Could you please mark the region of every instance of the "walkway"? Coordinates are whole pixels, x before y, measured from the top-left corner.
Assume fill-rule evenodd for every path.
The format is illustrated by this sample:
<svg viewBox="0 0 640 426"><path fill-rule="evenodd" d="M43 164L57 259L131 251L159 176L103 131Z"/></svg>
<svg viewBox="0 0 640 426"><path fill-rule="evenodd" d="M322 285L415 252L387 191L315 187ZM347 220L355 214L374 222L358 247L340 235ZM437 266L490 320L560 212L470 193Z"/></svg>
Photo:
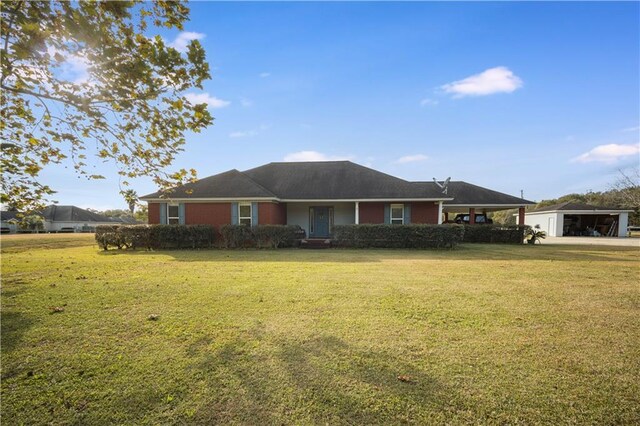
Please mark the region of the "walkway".
<svg viewBox="0 0 640 426"><path fill-rule="evenodd" d="M640 247L640 238L626 238L604 237L547 237L540 242L543 244L548 244L591 245L621 246L636 247Z"/></svg>

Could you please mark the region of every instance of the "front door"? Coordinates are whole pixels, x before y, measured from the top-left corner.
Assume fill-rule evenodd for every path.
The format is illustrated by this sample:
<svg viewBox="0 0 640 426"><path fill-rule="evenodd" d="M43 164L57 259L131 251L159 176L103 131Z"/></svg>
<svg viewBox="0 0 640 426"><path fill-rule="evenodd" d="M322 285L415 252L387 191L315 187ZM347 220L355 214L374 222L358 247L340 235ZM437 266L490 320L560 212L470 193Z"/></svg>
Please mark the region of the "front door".
<svg viewBox="0 0 640 426"><path fill-rule="evenodd" d="M317 206L315 207L311 207L309 211L310 213L310 232L309 234L311 238L324 238L329 237L330 233L330 214L332 209L331 207Z"/></svg>

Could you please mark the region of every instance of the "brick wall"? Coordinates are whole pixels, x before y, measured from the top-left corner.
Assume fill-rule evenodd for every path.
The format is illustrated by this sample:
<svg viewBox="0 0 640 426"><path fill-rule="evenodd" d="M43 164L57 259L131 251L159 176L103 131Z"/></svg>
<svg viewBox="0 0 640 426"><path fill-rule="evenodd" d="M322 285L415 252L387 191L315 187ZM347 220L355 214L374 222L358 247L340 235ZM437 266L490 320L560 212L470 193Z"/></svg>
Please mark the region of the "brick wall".
<svg viewBox="0 0 640 426"><path fill-rule="evenodd" d="M268 224L285 225L287 220L286 209L286 203L259 203L258 210L258 224Z"/></svg>
<svg viewBox="0 0 640 426"><path fill-rule="evenodd" d="M438 205L433 202L412 202L411 205L411 223L422 224L438 224Z"/></svg>
<svg viewBox="0 0 640 426"><path fill-rule="evenodd" d="M160 222L160 204L158 203L148 203L148 223L151 224L159 224Z"/></svg>
<svg viewBox="0 0 640 426"><path fill-rule="evenodd" d="M209 224L218 227L231 223L231 203L185 203L185 224ZM258 212L259 216L258 221L259 224L286 224L286 203L259 203ZM149 203L149 215L148 224L160 224L160 203Z"/></svg>
<svg viewBox="0 0 640 426"><path fill-rule="evenodd" d="M231 223L231 203L185 203L185 224L210 224L217 227ZM286 203L264 203L260 202L258 210L259 216L258 220L259 224L287 224ZM411 206L411 223L438 224L438 205L433 202L413 202ZM360 224L384 224L384 209L385 203L379 202L360 202L359 206L360 218ZM148 224L160 224L160 203L148 203L149 215Z"/></svg>
<svg viewBox="0 0 640 426"><path fill-rule="evenodd" d="M225 225L231 224L231 203L185 203L185 224L206 224L218 227Z"/></svg>
<svg viewBox="0 0 640 426"><path fill-rule="evenodd" d="M367 202L359 202L359 223L364 224L384 224L384 209L385 203Z"/></svg>

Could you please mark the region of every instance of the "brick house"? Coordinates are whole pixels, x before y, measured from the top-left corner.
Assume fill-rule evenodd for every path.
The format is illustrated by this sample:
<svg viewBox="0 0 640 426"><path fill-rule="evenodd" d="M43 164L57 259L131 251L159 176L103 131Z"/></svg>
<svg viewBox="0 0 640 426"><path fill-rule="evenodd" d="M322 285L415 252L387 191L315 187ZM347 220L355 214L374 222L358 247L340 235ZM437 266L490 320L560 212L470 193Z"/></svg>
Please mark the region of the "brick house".
<svg viewBox="0 0 640 426"><path fill-rule="evenodd" d="M468 212L472 224L477 213L516 208L520 209L520 224L524 223L524 205L535 204L526 200L463 182L449 182L446 193L434 182L411 182L347 161L329 161L325 162L275 162L241 172L234 169L174 189L168 198L162 198L159 192L144 196L140 199L148 202L149 224L210 224L217 227L227 224L290 224L301 226L310 238L323 238L331 235L333 224L407 224L411 223L442 224L450 212Z"/></svg>

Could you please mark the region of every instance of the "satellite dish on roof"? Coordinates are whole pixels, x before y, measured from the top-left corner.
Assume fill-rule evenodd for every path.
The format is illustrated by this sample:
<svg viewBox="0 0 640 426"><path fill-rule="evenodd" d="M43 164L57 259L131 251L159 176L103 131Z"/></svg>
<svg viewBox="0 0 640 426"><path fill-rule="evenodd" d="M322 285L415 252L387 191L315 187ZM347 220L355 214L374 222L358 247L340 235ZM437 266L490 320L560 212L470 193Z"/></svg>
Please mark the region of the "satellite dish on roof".
<svg viewBox="0 0 640 426"><path fill-rule="evenodd" d="M443 194L447 194L448 186L449 183L451 179L451 177L449 177L443 182L442 183L438 182L436 178L434 176L433 180L437 186L441 188Z"/></svg>

